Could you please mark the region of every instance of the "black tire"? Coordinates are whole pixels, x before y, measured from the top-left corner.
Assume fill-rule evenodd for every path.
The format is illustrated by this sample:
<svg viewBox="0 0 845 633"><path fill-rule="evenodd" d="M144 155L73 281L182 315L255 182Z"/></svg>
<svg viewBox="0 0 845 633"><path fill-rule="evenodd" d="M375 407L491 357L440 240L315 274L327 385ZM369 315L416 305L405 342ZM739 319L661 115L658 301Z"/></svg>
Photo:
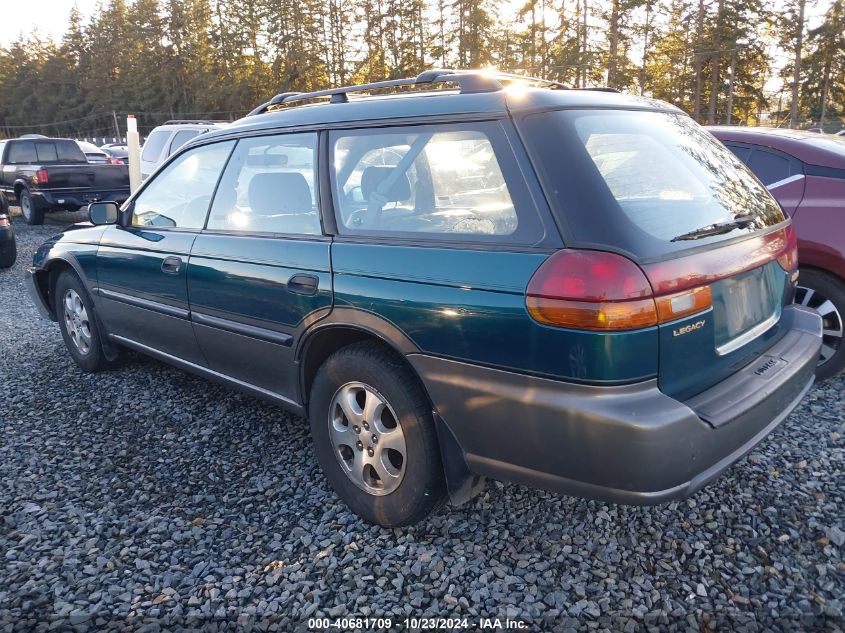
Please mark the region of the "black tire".
<svg viewBox="0 0 845 633"><path fill-rule="evenodd" d="M446 501L446 488L431 407L425 394L417 379L401 357L383 345L371 342L360 342L345 347L331 355L318 370L311 390L309 415L316 456L328 480L336 492L352 511L368 521L386 527L406 526L422 521ZM405 454L401 462L401 478L393 491L368 492L347 473L356 469L342 466L343 455L350 455L351 446L336 450L330 429L330 410L340 411L334 397L351 384L368 387L386 403L386 420L395 417L396 426L391 428L400 430L404 440ZM370 442L369 430L351 438L360 437ZM352 434L353 423L342 414ZM367 449L361 449L360 458L365 461ZM391 448L375 455L387 455ZM365 400L371 396L369 392L363 396ZM370 448L378 448L375 440ZM352 453L349 459L358 459Z"/></svg>
<svg viewBox="0 0 845 633"><path fill-rule="evenodd" d="M802 304L820 311L823 321L823 355L816 370L816 377L818 381L826 380L845 369L845 339L843 339L843 320L845 316L845 282L834 276L816 269L801 269L798 284L799 288L796 294L796 303ZM813 293L808 293L805 289L810 289ZM824 353L830 354L825 358Z"/></svg>
<svg viewBox="0 0 845 633"><path fill-rule="evenodd" d="M3 236L0 236L0 268L9 268L15 264L17 252L16 251L16 241L13 228L10 225L7 229L0 228L0 232L6 232L6 237L10 237L10 239L3 239Z"/></svg>
<svg viewBox="0 0 845 633"><path fill-rule="evenodd" d="M21 209L22 215L27 224L32 225L42 225L44 220L44 209L38 206L28 189L22 188L18 196L19 202Z"/></svg>
<svg viewBox="0 0 845 633"><path fill-rule="evenodd" d="M72 270L64 270L56 280L54 296L54 307L62 335L69 353L78 366L85 372L97 372L108 368L111 364L105 356L102 345L102 334L99 328L92 301L79 277ZM66 303L69 295L73 301L77 296L85 311L84 330L81 321L73 318L72 312L67 307ZM86 338L81 332L87 330L87 345L81 345L76 342ZM78 333L74 336L69 329L71 325Z"/></svg>

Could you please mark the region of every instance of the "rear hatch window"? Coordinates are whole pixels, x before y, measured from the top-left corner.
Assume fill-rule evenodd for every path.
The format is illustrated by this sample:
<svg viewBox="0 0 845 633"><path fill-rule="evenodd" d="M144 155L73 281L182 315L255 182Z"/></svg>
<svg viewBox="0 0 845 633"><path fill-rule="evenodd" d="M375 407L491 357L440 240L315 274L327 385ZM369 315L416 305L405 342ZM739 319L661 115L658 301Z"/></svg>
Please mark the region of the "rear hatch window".
<svg viewBox="0 0 845 633"><path fill-rule="evenodd" d="M627 252L638 260L661 258L689 248L731 239L779 224L785 220L782 210L768 192L733 154L686 115L650 111L577 110L548 112L526 117L522 126L536 158L535 163L564 229L568 243L609 247ZM730 231L686 240L681 238L692 231L716 224L733 221L737 217L751 216L751 221Z"/></svg>
<svg viewBox="0 0 845 633"><path fill-rule="evenodd" d="M765 351L778 337L782 309L789 296L789 272L775 260L786 245L785 215L766 189L729 150L685 115L651 111L559 111L530 115L522 123L523 132L545 189L561 225L567 247L621 251L640 264L654 281L654 270L669 270L662 287L653 287L655 295L665 295L699 278L713 298L705 310L659 324L658 381L663 391L681 399L688 398L727 377Z"/></svg>

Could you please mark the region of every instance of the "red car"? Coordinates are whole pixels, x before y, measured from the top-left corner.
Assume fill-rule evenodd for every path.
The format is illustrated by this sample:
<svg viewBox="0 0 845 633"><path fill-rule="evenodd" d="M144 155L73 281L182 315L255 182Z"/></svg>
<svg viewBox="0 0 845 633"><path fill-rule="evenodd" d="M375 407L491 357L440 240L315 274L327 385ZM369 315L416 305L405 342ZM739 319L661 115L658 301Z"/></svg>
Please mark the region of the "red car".
<svg viewBox="0 0 845 633"><path fill-rule="evenodd" d="M831 376L845 368L845 346L843 342L843 318L845 314L845 137L783 129L744 127L708 127L709 131L725 144L767 187L793 220L798 236L800 275L796 302L816 309L823 318L823 345L816 374L820 380Z"/></svg>

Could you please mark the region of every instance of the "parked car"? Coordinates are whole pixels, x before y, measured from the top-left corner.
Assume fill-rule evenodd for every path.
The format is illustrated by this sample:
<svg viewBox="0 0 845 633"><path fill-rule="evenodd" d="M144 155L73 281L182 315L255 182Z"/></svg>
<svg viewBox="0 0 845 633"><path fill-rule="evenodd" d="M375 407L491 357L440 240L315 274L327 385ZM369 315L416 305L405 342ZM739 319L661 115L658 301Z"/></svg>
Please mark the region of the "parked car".
<svg viewBox="0 0 845 633"><path fill-rule="evenodd" d="M108 157L108 162L111 164L118 164L116 165L128 164L128 149L124 147L105 147L101 149Z"/></svg>
<svg viewBox="0 0 845 633"><path fill-rule="evenodd" d="M819 314L792 302L798 254L792 224L768 192L735 157L680 110L668 104L604 91L560 90L555 83L535 79L511 91L512 75L430 70L416 78L306 94L280 95L224 130L203 134L178 151L124 204L90 204L91 226L77 226L45 242L35 254L28 284L42 315L57 320L71 357L84 371L104 370L124 346L263 397L309 417L316 459L339 496L359 515L384 526L411 525L447 499L465 500L486 476L619 503L654 504L691 495L737 461L781 423L810 388L822 338ZM432 90L348 99L350 93L400 85ZM296 107L324 97L330 103Z"/></svg>
<svg viewBox="0 0 845 633"><path fill-rule="evenodd" d="M824 324L824 338L816 374L818 379L825 379L845 369L845 345L843 341L843 319L845 315L845 139L808 132L767 128L716 127L709 130L741 159L770 190L792 219L797 233L800 265L800 275L796 301L820 311Z"/></svg>
<svg viewBox="0 0 845 633"><path fill-rule="evenodd" d="M95 145L91 143L83 141L77 141L77 143L85 155L89 163L96 164L106 164L110 162L109 158L109 154L99 148Z"/></svg>
<svg viewBox="0 0 845 633"><path fill-rule="evenodd" d="M124 165L90 164L76 142L69 139L13 139L0 142L0 191L19 204L25 221L29 224L42 224L45 211L60 209L75 211L92 201L105 200L124 201L129 195L128 167Z"/></svg>
<svg viewBox="0 0 845 633"><path fill-rule="evenodd" d="M11 223L10 211L8 202L4 194L0 193L0 268L8 268L14 265L16 258L16 241L14 229Z"/></svg>
<svg viewBox="0 0 845 633"><path fill-rule="evenodd" d="M171 120L160 126L154 128L144 143L141 152L141 175L144 180L162 163L177 150L186 143L200 134L224 128L229 122L200 120Z"/></svg>
<svg viewBox="0 0 845 633"><path fill-rule="evenodd" d="M842 130L836 133L837 136L845 136L845 129Z"/></svg>

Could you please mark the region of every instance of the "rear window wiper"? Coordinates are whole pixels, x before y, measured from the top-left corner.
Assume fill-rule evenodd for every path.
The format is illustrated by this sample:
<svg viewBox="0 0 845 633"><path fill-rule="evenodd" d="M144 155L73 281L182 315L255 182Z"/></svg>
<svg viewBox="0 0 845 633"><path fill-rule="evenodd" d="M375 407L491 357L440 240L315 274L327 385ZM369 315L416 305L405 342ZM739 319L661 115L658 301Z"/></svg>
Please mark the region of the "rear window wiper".
<svg viewBox="0 0 845 633"><path fill-rule="evenodd" d="M671 239L672 242L698 239L710 236L725 234L730 232L738 228L744 228L755 221L755 217L752 214L736 215L733 220L709 225L681 234Z"/></svg>

